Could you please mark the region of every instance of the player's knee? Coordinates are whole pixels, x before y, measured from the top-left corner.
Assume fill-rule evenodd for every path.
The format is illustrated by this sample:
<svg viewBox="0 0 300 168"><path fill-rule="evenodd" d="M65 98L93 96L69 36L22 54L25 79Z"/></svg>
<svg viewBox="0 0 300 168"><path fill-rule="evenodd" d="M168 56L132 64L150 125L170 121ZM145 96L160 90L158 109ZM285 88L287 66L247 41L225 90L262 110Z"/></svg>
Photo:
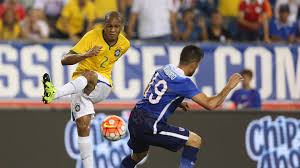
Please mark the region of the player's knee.
<svg viewBox="0 0 300 168"><path fill-rule="evenodd" d="M78 133L79 136L88 136L89 134L90 126L90 122L91 118L88 114L88 116L84 116L77 119L76 122Z"/></svg>
<svg viewBox="0 0 300 168"><path fill-rule="evenodd" d="M86 87L84 89L84 93L88 95L95 89L96 85L97 84L89 83L88 83Z"/></svg>
<svg viewBox="0 0 300 168"><path fill-rule="evenodd" d="M92 71L86 71L82 73L82 77L83 75L87 80L89 84L93 84L96 85L97 84L98 76L96 72Z"/></svg>
<svg viewBox="0 0 300 168"><path fill-rule="evenodd" d="M87 79L88 83L84 90L84 94L85 93L88 95L94 90L97 84L98 76L96 72L90 71L85 71L82 75Z"/></svg>
<svg viewBox="0 0 300 168"><path fill-rule="evenodd" d="M148 153L148 151L140 153L133 153L132 155L132 159L138 162L142 161L147 155Z"/></svg>
<svg viewBox="0 0 300 168"><path fill-rule="evenodd" d="M200 147L202 143L202 138L198 135L192 132L190 132L190 135L188 141L187 140L187 145L190 146L198 148L200 148Z"/></svg>

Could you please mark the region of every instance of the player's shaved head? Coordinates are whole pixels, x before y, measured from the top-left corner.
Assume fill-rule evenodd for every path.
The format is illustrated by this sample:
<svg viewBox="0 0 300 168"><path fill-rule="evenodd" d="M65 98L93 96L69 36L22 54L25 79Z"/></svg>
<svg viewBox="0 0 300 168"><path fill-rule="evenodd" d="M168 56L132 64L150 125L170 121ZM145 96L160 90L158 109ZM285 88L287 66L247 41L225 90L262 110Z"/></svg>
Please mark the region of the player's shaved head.
<svg viewBox="0 0 300 168"><path fill-rule="evenodd" d="M184 47L181 53L180 58L180 63L178 64L183 65L187 65L195 62L199 63L204 56L203 50L198 47L194 45L188 45Z"/></svg>
<svg viewBox="0 0 300 168"><path fill-rule="evenodd" d="M124 22L124 18L120 12L114 11L110 11L112 12L108 12L105 16L105 18L104 22L107 23L111 20L116 18L117 19L121 22L122 26L123 25L125 21Z"/></svg>
<svg viewBox="0 0 300 168"><path fill-rule="evenodd" d="M113 11L111 12L110 12L105 15L105 19L103 29L103 34L105 41L109 43L109 45L113 45L117 42L118 38L118 37L124 26L124 21L123 17L119 12Z"/></svg>

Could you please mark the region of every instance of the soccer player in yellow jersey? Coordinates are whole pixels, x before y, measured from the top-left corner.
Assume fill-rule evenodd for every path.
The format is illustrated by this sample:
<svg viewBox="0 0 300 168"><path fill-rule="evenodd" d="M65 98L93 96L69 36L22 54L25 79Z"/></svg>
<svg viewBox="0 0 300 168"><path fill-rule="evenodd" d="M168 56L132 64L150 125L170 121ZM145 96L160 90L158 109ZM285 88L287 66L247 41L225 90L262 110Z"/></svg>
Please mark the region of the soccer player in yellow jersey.
<svg viewBox="0 0 300 168"><path fill-rule="evenodd" d="M44 74L43 79L44 91L43 102L47 104L63 96L71 95L71 108L72 118L76 123L78 131L78 141L81 157L83 162L84 168L93 168L93 151L89 136L91 119L92 119L95 112L93 104L105 100L111 91L112 83L111 74L114 63L127 51L130 46L130 42L120 33L122 31L124 24L124 20L120 13L116 12L111 12L106 14L103 29L97 28L85 34L79 42L65 55L61 61L62 65L72 65L78 63L78 65L72 77L72 81L57 89L53 85L50 81L50 78L48 74Z"/></svg>

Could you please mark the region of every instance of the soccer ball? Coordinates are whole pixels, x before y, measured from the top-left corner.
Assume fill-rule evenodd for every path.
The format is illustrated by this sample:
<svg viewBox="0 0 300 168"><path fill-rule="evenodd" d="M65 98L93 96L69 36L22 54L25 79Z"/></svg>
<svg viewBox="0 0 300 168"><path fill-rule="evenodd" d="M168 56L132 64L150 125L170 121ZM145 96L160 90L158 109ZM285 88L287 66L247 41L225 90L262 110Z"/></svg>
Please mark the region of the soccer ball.
<svg viewBox="0 0 300 168"><path fill-rule="evenodd" d="M102 122L101 127L101 132L105 139L112 141L116 141L122 139L126 134L126 124L124 120L122 118L115 115L109 115L111 116L107 116Z"/></svg>

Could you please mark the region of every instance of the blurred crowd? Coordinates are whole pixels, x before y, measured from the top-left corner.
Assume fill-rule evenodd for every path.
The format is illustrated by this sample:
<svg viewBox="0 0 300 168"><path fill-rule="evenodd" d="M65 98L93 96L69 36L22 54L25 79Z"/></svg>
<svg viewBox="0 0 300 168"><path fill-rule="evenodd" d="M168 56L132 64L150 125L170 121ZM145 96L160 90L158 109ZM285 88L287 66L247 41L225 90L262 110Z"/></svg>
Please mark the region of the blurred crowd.
<svg viewBox="0 0 300 168"><path fill-rule="evenodd" d="M22 39L35 41L51 39L70 39L74 41L78 41L82 35L94 27L102 27L105 14L110 11L118 11L122 13L127 21L125 26L124 33L130 39L137 39L151 41L200 41L229 42L233 41L246 42L253 42L260 41L268 43L272 42L295 43L300 42L300 20L299 14L300 0L0 0L0 40L11 40Z"/></svg>

